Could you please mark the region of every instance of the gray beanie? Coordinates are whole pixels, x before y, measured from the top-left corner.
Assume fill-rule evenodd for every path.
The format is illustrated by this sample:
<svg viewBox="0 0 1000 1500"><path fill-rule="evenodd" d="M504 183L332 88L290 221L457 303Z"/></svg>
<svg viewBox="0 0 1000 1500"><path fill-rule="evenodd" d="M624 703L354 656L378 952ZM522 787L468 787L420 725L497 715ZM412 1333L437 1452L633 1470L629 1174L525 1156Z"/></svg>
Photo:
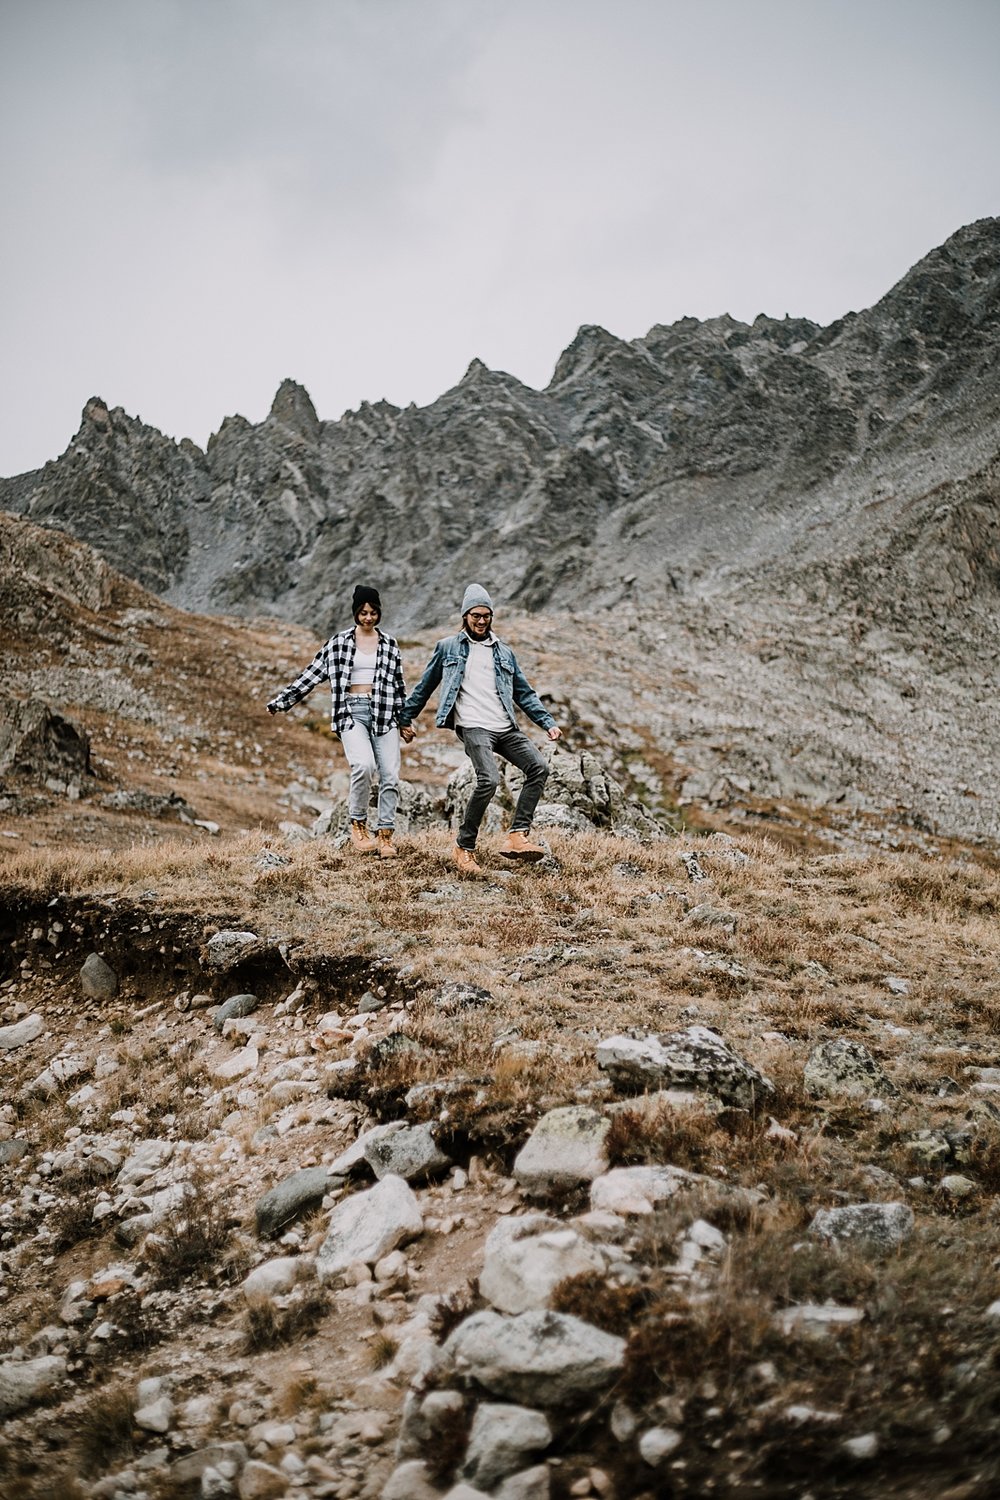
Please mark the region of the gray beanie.
<svg viewBox="0 0 1000 1500"><path fill-rule="evenodd" d="M469 610L477 606L483 606L493 612L493 603L487 591L481 585L473 583L466 588L463 598L461 612L463 619Z"/></svg>

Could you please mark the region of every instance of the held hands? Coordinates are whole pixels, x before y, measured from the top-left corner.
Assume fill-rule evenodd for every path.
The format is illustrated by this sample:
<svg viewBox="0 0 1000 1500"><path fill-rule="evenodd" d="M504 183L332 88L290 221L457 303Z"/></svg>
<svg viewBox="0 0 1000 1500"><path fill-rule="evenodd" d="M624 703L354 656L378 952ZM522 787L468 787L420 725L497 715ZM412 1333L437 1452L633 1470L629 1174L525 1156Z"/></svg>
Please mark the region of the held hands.
<svg viewBox="0 0 1000 1500"><path fill-rule="evenodd" d="M556 741L562 738L562 731L558 726L554 725L547 731L548 738L552 741Z"/></svg>
<svg viewBox="0 0 1000 1500"><path fill-rule="evenodd" d="M404 725L400 727L400 736L405 743L410 743L415 739L416 731L412 725Z"/></svg>

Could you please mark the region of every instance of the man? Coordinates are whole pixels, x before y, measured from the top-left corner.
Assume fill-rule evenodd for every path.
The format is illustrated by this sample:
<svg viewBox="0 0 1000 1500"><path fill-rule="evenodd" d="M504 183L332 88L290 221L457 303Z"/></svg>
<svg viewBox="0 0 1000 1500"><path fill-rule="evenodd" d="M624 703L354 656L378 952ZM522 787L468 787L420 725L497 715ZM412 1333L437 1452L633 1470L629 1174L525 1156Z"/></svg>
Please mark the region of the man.
<svg viewBox="0 0 1000 1500"><path fill-rule="evenodd" d="M451 857L461 872L474 875L482 872L474 853L481 822L500 782L496 753L523 771L524 778L510 829L500 850L505 857L535 862L544 857L545 849L530 837L531 823L549 771L545 759L516 724L516 704L556 742L562 733L520 670L512 649L492 634L493 608L489 594L480 584L470 584L462 600L462 632L439 641L421 679L405 701L400 717L400 733L407 743L415 737L412 724L439 683L441 687L436 726L454 728L476 772L476 784L466 808Z"/></svg>

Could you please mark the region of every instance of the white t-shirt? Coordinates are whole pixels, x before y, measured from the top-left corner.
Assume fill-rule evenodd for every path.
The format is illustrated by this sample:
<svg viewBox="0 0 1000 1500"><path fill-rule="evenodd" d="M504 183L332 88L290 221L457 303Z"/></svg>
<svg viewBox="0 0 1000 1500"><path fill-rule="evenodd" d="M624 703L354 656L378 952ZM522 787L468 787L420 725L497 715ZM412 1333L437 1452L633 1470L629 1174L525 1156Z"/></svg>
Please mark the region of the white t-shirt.
<svg viewBox="0 0 1000 1500"><path fill-rule="evenodd" d="M377 658L377 646L376 650L368 654L356 648L351 675L351 685L373 685Z"/></svg>
<svg viewBox="0 0 1000 1500"><path fill-rule="evenodd" d="M482 728L494 731L508 730L514 727L500 700L496 687L492 644L469 641L469 651L462 682L455 704L455 725L464 728Z"/></svg>

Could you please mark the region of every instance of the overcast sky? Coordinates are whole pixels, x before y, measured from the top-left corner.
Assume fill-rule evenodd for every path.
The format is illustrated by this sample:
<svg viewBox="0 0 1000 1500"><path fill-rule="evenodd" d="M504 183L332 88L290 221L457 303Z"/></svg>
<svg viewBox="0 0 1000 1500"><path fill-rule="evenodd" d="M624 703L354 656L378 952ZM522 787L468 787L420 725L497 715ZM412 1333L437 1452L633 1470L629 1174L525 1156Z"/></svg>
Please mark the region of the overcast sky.
<svg viewBox="0 0 1000 1500"><path fill-rule="evenodd" d="M823 322L875 302L914 262L966 222L1000 212L1000 5L996 0L0 0L0 210L2 214L0 475L32 468L63 451L95 393L170 434L203 443L230 412L261 420L284 376L304 383L324 419L369 400L425 404L459 380L473 356L541 387L581 323L598 323L625 339L686 315L805 315Z"/></svg>

